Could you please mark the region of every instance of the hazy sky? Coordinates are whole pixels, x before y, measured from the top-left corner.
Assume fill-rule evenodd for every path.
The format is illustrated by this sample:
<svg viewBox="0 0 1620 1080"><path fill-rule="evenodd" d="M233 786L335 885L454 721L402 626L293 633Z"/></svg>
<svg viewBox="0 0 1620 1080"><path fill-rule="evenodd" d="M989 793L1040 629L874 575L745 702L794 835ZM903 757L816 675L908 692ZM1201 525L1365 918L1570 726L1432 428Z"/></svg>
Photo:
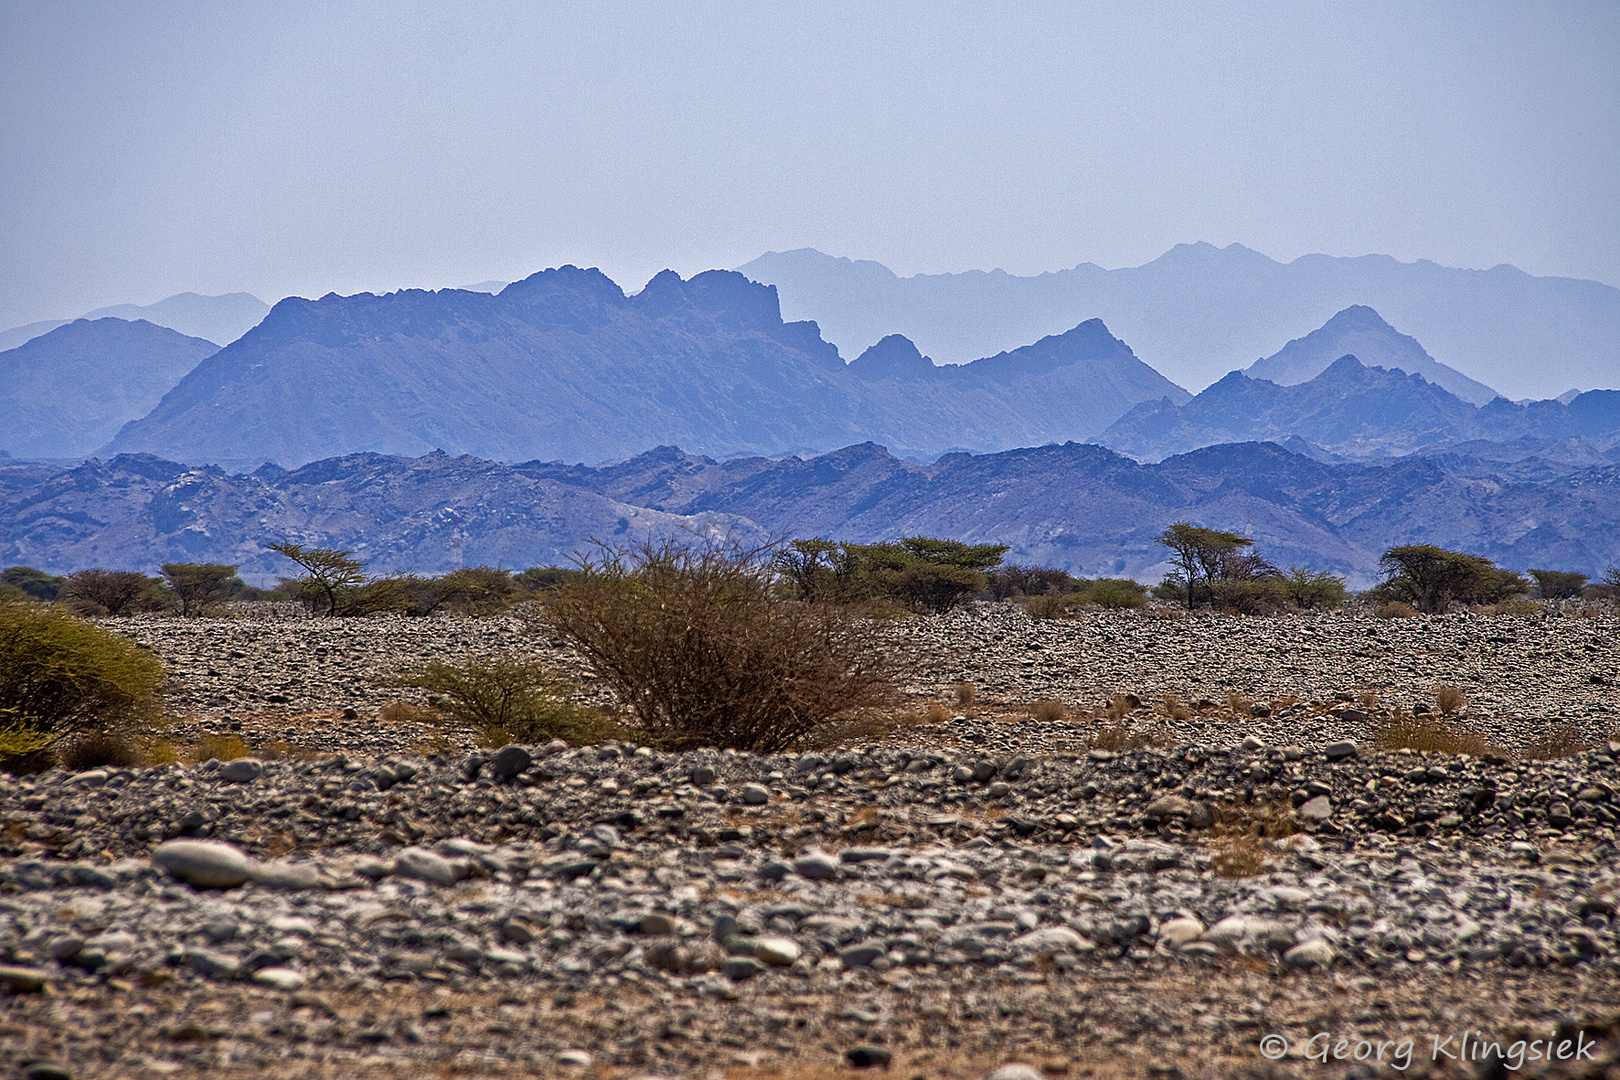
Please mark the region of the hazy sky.
<svg viewBox="0 0 1620 1080"><path fill-rule="evenodd" d="M1147 262L1179 241L1240 242L1277 258L1378 253L1481 269L1506 261L1530 272L1620 281L1620 3L1279 2L872 4L552 4L533 2L108 3L0 2L0 327L188 291L250 291L263 298L509 280L560 262L599 266L632 292L663 266L687 274L798 246L882 262L901 273L999 268L1024 275L1093 261L1109 268Z"/></svg>

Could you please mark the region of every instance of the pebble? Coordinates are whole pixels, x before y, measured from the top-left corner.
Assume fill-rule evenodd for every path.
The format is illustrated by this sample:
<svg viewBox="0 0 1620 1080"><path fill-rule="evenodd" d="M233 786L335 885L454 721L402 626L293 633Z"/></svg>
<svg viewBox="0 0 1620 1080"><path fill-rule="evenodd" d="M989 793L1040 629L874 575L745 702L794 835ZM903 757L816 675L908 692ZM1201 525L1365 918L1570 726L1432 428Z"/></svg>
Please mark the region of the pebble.
<svg viewBox="0 0 1620 1080"><path fill-rule="evenodd" d="M225 762L217 771L221 780L232 783L248 783L258 780L264 773L264 764L255 758L240 758Z"/></svg>
<svg viewBox="0 0 1620 1080"><path fill-rule="evenodd" d="M393 873L400 876L417 879L441 886L452 886L465 877L452 861L428 849L417 847L407 847L398 852L393 865Z"/></svg>
<svg viewBox="0 0 1620 1080"><path fill-rule="evenodd" d="M238 847L220 841L180 839L161 844L152 855L152 862L178 879L198 888L211 889L229 889L245 884L250 878L248 855Z"/></svg>

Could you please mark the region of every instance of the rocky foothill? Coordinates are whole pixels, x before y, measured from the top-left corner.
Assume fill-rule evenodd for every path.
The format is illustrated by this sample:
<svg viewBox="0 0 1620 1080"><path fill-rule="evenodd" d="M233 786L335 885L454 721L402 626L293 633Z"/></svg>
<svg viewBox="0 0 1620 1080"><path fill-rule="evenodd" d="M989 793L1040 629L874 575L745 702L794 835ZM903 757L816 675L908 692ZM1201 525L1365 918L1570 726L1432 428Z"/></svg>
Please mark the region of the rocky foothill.
<svg viewBox="0 0 1620 1080"><path fill-rule="evenodd" d="M1373 619L1345 614L1254 620L1127 613L1036 623L1007 605L982 606L897 627L921 652L908 666L913 721L868 740L796 754L664 753L626 743L481 748L387 707L402 693L386 676L427 659L516 650L565 659L520 619L320 620L289 617L112 620L174 669L181 736L235 733L258 757L0 778L0 1070L27 1077L286 1076L816 1076L873 1066L900 1077L1325 1076L1620 1076L1620 879L1615 617ZM1427 704L1439 682L1467 695L1455 721L1496 744L1479 757L1379 749L1373 734L1385 710ZM1574 1059L1514 1069L1468 1057L1470 1046L1551 1039ZM1587 748L1553 761L1521 756L1537 729L1558 724ZM1141 735L1105 749L1104 729Z"/></svg>

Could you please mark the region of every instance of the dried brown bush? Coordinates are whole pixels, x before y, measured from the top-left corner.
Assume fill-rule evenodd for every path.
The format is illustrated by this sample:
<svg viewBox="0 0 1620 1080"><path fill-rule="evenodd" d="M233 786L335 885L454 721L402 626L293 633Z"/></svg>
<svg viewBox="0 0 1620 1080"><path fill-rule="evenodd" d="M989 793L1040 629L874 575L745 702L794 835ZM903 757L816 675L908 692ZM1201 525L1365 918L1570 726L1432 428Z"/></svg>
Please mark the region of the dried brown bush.
<svg viewBox="0 0 1620 1080"><path fill-rule="evenodd" d="M948 723L951 719L951 713L940 702L930 702L923 712L927 723L936 725Z"/></svg>
<svg viewBox="0 0 1620 1080"><path fill-rule="evenodd" d="M227 761L250 756L252 751L239 736L232 734L208 734L199 739L190 749L189 757L194 761L199 763L213 759Z"/></svg>
<svg viewBox="0 0 1620 1080"><path fill-rule="evenodd" d="M62 768L77 772L101 766L140 767L151 763L147 755L137 743L126 734L118 732L99 731L86 733L66 742L59 753L59 762Z"/></svg>
<svg viewBox="0 0 1620 1080"><path fill-rule="evenodd" d="M972 706L976 699L976 689L973 684L966 682L961 682L956 684L953 690L956 703L958 707L965 708Z"/></svg>
<svg viewBox="0 0 1620 1080"><path fill-rule="evenodd" d="M1402 601L1387 601L1378 605L1375 611L1375 617L1388 619L1397 618L1413 618L1419 615L1418 610L1411 605Z"/></svg>
<svg viewBox="0 0 1620 1080"><path fill-rule="evenodd" d="M1238 878L1255 876L1265 870L1273 859L1273 842L1298 833L1300 829L1292 809L1285 800L1269 802L1225 803L1216 807L1212 836L1216 851L1212 861L1215 871L1223 877Z"/></svg>
<svg viewBox="0 0 1620 1080"><path fill-rule="evenodd" d="M1028 710L1031 717L1037 721L1045 723L1054 723L1062 721L1067 715L1067 709L1061 701L1054 699L1045 699L1032 704Z"/></svg>
<svg viewBox="0 0 1620 1080"><path fill-rule="evenodd" d="M778 600L771 548L749 549L731 543L692 547L666 542L629 549L602 549L599 560L583 565L579 581L565 583L543 601L535 618L546 631L569 642L650 737L668 746L719 746L773 753L794 746L825 725L857 720L891 704L896 694L895 673L902 662L878 625L836 604Z"/></svg>
<svg viewBox="0 0 1620 1080"><path fill-rule="evenodd" d="M1557 725L1538 734L1523 747L1521 756L1532 760L1553 760L1571 757L1591 749L1594 744L1582 737L1573 725L1566 723Z"/></svg>
<svg viewBox="0 0 1620 1080"><path fill-rule="evenodd" d="M1088 748L1116 752L1122 752L1166 745L1167 741L1162 736L1132 728L1122 723L1106 723L1095 728L1085 741Z"/></svg>
<svg viewBox="0 0 1620 1080"><path fill-rule="evenodd" d="M1457 686L1442 683L1435 686L1433 692L1433 701L1444 716L1458 711L1467 705L1467 697Z"/></svg>
<svg viewBox="0 0 1620 1080"><path fill-rule="evenodd" d="M1382 749L1407 749L1456 755L1461 754L1480 757L1500 751L1482 735L1459 728L1449 718L1427 714L1409 714L1397 712L1387 717L1375 719L1371 725L1373 739Z"/></svg>
<svg viewBox="0 0 1620 1080"><path fill-rule="evenodd" d="M1042 594L1025 597L1022 605L1025 612L1033 618L1047 620L1063 618L1067 614L1069 605L1065 596L1054 594Z"/></svg>
<svg viewBox="0 0 1620 1080"><path fill-rule="evenodd" d="M1166 692L1163 696L1163 704L1164 712L1173 720L1181 721L1189 719L1191 714L1187 706L1181 701L1175 692Z"/></svg>

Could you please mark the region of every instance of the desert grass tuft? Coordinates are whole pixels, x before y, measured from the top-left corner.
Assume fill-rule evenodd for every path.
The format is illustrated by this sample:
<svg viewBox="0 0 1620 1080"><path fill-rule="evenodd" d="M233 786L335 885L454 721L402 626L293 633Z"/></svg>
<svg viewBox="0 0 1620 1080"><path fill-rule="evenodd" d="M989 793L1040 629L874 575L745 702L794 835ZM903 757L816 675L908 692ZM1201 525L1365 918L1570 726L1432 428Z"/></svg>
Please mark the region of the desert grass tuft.
<svg viewBox="0 0 1620 1080"><path fill-rule="evenodd" d="M1184 721L1189 719L1191 714L1187 706L1182 702L1177 694L1173 692L1166 692L1163 696L1163 708L1165 713L1171 720Z"/></svg>
<svg viewBox="0 0 1620 1080"><path fill-rule="evenodd" d="M1274 858L1273 843L1300 832L1298 820L1285 800L1268 802L1226 803L1216 807L1212 836L1215 849L1212 864L1218 875L1230 878L1252 877L1264 872Z"/></svg>
<svg viewBox="0 0 1620 1080"><path fill-rule="evenodd" d="M1062 701L1055 699L1044 699L1035 703L1029 707L1029 715L1038 722L1047 723L1055 723L1064 720L1067 715L1067 710Z"/></svg>
<svg viewBox="0 0 1620 1080"><path fill-rule="evenodd" d="M1551 728L1540 733L1523 747L1521 757L1534 760L1554 760L1572 757L1591 749L1594 744L1583 738L1571 724L1565 723Z"/></svg>
<svg viewBox="0 0 1620 1080"><path fill-rule="evenodd" d="M194 761L199 763L210 760L228 761L251 756L251 751L247 745L239 736L232 734L208 734L199 739L190 749L188 756Z"/></svg>
<svg viewBox="0 0 1620 1080"><path fill-rule="evenodd" d="M964 682L958 682L953 689L955 700L958 707L965 708L972 706L976 699L976 688L972 683Z"/></svg>
<svg viewBox="0 0 1620 1080"><path fill-rule="evenodd" d="M1449 715L1464 708L1467 703L1467 697L1459 688L1453 685L1442 683L1435 686L1433 692L1433 701L1443 715Z"/></svg>
<svg viewBox="0 0 1620 1080"><path fill-rule="evenodd" d="M1409 749L1418 751L1481 757L1500 751L1482 735L1458 727L1449 718L1427 714L1414 715L1398 712L1393 715L1375 720L1372 725L1372 739L1381 748L1390 750Z"/></svg>

